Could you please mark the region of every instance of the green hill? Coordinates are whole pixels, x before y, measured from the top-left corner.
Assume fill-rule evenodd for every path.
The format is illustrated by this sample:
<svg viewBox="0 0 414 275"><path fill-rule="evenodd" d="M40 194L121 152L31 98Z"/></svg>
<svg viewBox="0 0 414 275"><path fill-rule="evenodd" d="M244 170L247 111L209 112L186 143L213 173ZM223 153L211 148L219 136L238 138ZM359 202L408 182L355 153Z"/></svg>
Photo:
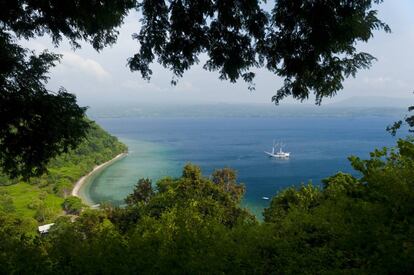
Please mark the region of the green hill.
<svg viewBox="0 0 414 275"><path fill-rule="evenodd" d="M39 222L46 222L51 221L61 214L63 214L62 205L65 197L69 196L74 183L81 177L89 172L97 165L107 161L119 154L126 151L127 147L105 131L95 123L91 121L91 127L86 138L77 149L71 151L63 154L51 161L48 166L48 173L40 177L31 179L27 182L18 179L12 180L3 175L0 175L0 211L4 211L9 213L13 213L22 218L35 219Z"/></svg>

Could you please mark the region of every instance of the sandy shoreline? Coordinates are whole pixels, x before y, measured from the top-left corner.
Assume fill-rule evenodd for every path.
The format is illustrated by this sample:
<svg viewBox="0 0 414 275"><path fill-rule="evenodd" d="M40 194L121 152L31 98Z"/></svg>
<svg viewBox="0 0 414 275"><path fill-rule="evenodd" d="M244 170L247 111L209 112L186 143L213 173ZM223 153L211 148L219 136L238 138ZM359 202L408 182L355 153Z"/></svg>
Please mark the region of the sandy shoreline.
<svg viewBox="0 0 414 275"><path fill-rule="evenodd" d="M75 184L70 195L82 198L79 194L79 192L81 188L88 178L106 166L126 156L128 154L124 152L125 153L118 154L117 156L110 160L95 167L94 168L93 170L84 176L79 179Z"/></svg>

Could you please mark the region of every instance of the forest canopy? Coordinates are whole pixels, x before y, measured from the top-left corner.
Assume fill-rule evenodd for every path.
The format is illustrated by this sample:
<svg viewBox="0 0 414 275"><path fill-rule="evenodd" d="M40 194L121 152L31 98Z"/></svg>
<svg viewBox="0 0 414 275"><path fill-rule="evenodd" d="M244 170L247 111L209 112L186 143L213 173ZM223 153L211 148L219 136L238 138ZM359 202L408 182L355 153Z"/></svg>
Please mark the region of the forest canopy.
<svg viewBox="0 0 414 275"><path fill-rule="evenodd" d="M107 205L100 210L86 210L74 223L65 217L59 218L46 236L32 236L23 229L20 219L0 210L0 270L6 273L87 274L195 274L410 274L414 268L414 216L414 144L412 139L399 140L396 148L377 150L371 153L371 159L365 160L354 157L350 158L351 164L361 175L356 177L349 174L339 173L324 180L323 186L303 185L286 189L273 197L270 206L264 211L264 222L258 222L254 216L240 206L240 200L244 191L243 186L238 183L234 172L226 168L215 171L210 177L203 176L199 167L189 164L185 166L181 177L160 179L154 187L148 179L139 180L134 191L127 199L127 207L119 208Z"/></svg>

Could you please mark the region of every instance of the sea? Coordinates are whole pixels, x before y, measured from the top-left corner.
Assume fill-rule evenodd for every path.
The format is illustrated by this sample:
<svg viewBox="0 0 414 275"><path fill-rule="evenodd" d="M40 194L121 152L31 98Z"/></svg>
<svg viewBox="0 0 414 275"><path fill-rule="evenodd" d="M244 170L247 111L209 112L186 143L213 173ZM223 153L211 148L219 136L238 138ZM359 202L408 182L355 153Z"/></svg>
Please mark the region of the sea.
<svg viewBox="0 0 414 275"><path fill-rule="evenodd" d="M384 130L387 125L394 121L396 117L342 116L336 117L305 116L301 117L260 117L168 118L164 117L154 118L131 117L103 118L94 119L102 127L128 146L129 151L127 156L111 165L93 177L84 187L83 194L93 204L107 202L117 205L122 205L126 196L131 193L139 178L148 178L154 182L165 176L180 177L184 164L192 163L200 166L204 175L208 177L215 169L230 167L237 171L238 181L246 186L246 191L242 205L260 217L263 210L271 201L265 198L271 198L284 188L309 183L320 185L322 180L339 172L350 173L358 177L358 172L352 169L348 157L353 155L367 160L370 152L377 148L394 146L397 140ZM283 150L291 153L290 159L276 159L267 157L263 151L270 151L274 141L285 144Z"/></svg>

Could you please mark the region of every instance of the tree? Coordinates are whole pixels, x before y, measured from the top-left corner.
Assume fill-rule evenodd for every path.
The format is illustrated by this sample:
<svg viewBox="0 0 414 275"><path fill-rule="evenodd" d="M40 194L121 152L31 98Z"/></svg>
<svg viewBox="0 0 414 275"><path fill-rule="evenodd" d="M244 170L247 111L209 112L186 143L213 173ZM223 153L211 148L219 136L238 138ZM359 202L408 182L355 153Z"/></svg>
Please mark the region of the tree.
<svg viewBox="0 0 414 275"><path fill-rule="evenodd" d="M264 210L263 214L265 222L279 222L285 218L289 212L293 209L300 209L300 211L309 211L318 205L321 199L320 189L310 184L307 185L301 185L298 189L293 187L287 188L283 190L273 198L269 207Z"/></svg>
<svg viewBox="0 0 414 275"><path fill-rule="evenodd" d="M375 58L367 53L357 51L354 44L359 41L368 41L373 35L373 30L380 29L390 31L389 27L377 18L376 11L372 9L372 4L383 0L353 0L349 1L333 0L275 0L270 11L263 9L265 1L258 0L236 1L209 1L203 0L181 1L143 0L139 5L142 11L142 29L133 37L141 44L140 51L129 60L131 70L140 71L144 78L149 79L152 73L149 66L155 59L165 67L171 69L176 77L180 77L193 65L199 62L199 55L205 53L209 57L203 67L210 71L219 71L220 78L234 82L241 77L251 85L255 74L252 69L259 67L264 67L284 79L284 84L272 99L277 104L284 98L291 95L297 99L306 100L312 91L316 97L316 103L320 104L323 98L335 95L343 87L342 82L346 77L354 76L359 69L369 67Z"/></svg>
<svg viewBox="0 0 414 275"><path fill-rule="evenodd" d="M95 49L99 50L106 46L114 43L118 34L116 30L129 10L136 2L132 0L74 1L62 1L58 0L44 1L15 0L17 1L0 1L0 155L0 165L6 174L12 177L22 176L26 178L42 174L48 161L57 155L77 146L85 136L89 125L84 119L86 109L78 106L74 95L67 92L62 88L56 92L49 91L45 88L48 70L59 60L60 56L46 51L38 55L18 45L18 40L32 38L46 34L51 36L53 43L57 46L63 37L67 37L74 47L79 47L78 41L84 40L92 44Z"/></svg>
<svg viewBox="0 0 414 275"><path fill-rule="evenodd" d="M41 1L16 0L0 2L0 78L0 164L5 172L13 177L39 175L45 171L45 164L52 158L60 153L77 146L85 135L88 125L83 119L86 110L77 105L75 96L62 89L56 93L46 90L47 70L57 62L60 56L47 52L36 55L18 45L18 40L49 34L57 47L64 36L76 48L81 40L88 41L97 51L116 42L117 30L129 10L136 9L142 12L141 29L134 37L140 44L139 52L128 60L131 71L139 71L145 79L149 79L152 73L149 65L155 60L174 73L173 84L193 65L199 62L199 55L206 54L208 58L203 68L210 71L219 71L219 78L234 82L241 78L249 83L249 88L253 89L254 68L263 67L284 79L284 84L272 99L277 104L284 98L290 95L299 100L306 100L313 91L318 105L324 97L334 96L342 87L344 79L355 74L360 69L369 67L375 58L367 53L356 51L355 44L360 41L367 42L373 35L373 31L379 29L389 31L389 27L378 18L372 6L383 0L277 0L269 10L265 0L180 0L176 1L156 0L141 0L63 1L59 0Z"/></svg>
<svg viewBox="0 0 414 275"><path fill-rule="evenodd" d="M65 213L79 215L81 212L84 206L81 199L77 197L73 196L70 196L66 198L62 204L62 208L67 212Z"/></svg>
<svg viewBox="0 0 414 275"><path fill-rule="evenodd" d="M154 191L152 187L152 183L150 179L146 179L142 178L138 182L135 187L132 194L128 195L125 201L128 205L133 205L139 203L148 203L148 202L154 194Z"/></svg>
<svg viewBox="0 0 414 275"><path fill-rule="evenodd" d="M265 225L268 229L266 238L274 241L263 246L263 253L273 260L271 268L278 267L278 272L291 274L307 272L314 274L329 273L387 274L394 273L403 274L413 269L414 249L412 236L414 220L411 214L414 208L413 200L414 194L414 145L412 139L399 140L396 148L377 150L371 153L371 159L365 160L355 157L350 158L352 166L361 175L357 178L347 174L339 173L324 180L323 189L311 186L285 189L273 198L270 207L265 210Z"/></svg>
<svg viewBox="0 0 414 275"><path fill-rule="evenodd" d="M407 125L409 129L408 131L412 133L414 132L414 115L406 115L404 118L395 122L391 125L387 127L387 131L391 133L394 137L395 136L397 132L401 127L401 126L405 124ZM408 112L410 112L414 111L414 106L410 106L409 108L408 106Z"/></svg>
<svg viewBox="0 0 414 275"><path fill-rule="evenodd" d="M160 179L157 183L157 190L153 190L150 179L141 179L136 186L133 193L126 198L127 206L124 210L118 209L107 209L107 213L109 214L112 221L118 221L118 226L123 231L127 231L138 222L145 222L145 217L149 217L157 219L174 211L180 212L191 207L202 217L206 218L211 218L222 223L227 226L233 226L241 221L249 220L255 220L247 211L239 207L241 196L237 197L230 190L226 190L223 185L217 184L208 178L203 176L200 168L193 164L187 164L183 169L183 175L179 178L166 178ZM244 190L243 186L239 188L237 182L233 182L233 190Z"/></svg>
<svg viewBox="0 0 414 275"><path fill-rule="evenodd" d="M0 212L0 268L5 273L41 273L60 274L85 273L162 274L166 273L181 274L207 273L266 274L411 274L414 269L414 139L399 140L396 148L373 151L369 159L350 158L352 166L359 174L355 176L339 173L324 180L321 188L309 185L286 189L275 196L265 214L265 222L259 223L216 182L210 178L201 176L201 171L193 165L187 165L187 171L199 171L196 177L165 178L160 183L161 189L155 191L146 204L141 203L126 207L103 210L86 210L73 222L66 216L59 217L46 236L35 235L36 224L29 220L17 219L13 213ZM230 173L219 173L232 182L234 174Z"/></svg>
<svg viewBox="0 0 414 275"><path fill-rule="evenodd" d="M188 179L194 181L198 181L202 179L202 173L200 167L196 165L189 163L185 165L183 169L182 178Z"/></svg>
<svg viewBox="0 0 414 275"><path fill-rule="evenodd" d="M86 108L78 107L75 96L67 92L63 88L54 94L47 91L44 85L48 78L46 74L49 68L55 64L59 57L48 52L44 52L38 56L34 55L28 56L28 50L23 49L16 45L11 44L10 35L0 32L0 63L6 65L6 69L0 70L0 165L5 173L14 178L18 176L28 177L41 175L45 171L47 163L50 159L76 146L85 137L89 124L84 118Z"/></svg>
<svg viewBox="0 0 414 275"><path fill-rule="evenodd" d="M236 171L230 168L225 168L221 169L218 169L213 172L211 176L212 178L213 183L214 183L222 187L224 191L230 193L234 200L240 202L244 194L245 190L245 188L243 184L237 183L237 176Z"/></svg>

